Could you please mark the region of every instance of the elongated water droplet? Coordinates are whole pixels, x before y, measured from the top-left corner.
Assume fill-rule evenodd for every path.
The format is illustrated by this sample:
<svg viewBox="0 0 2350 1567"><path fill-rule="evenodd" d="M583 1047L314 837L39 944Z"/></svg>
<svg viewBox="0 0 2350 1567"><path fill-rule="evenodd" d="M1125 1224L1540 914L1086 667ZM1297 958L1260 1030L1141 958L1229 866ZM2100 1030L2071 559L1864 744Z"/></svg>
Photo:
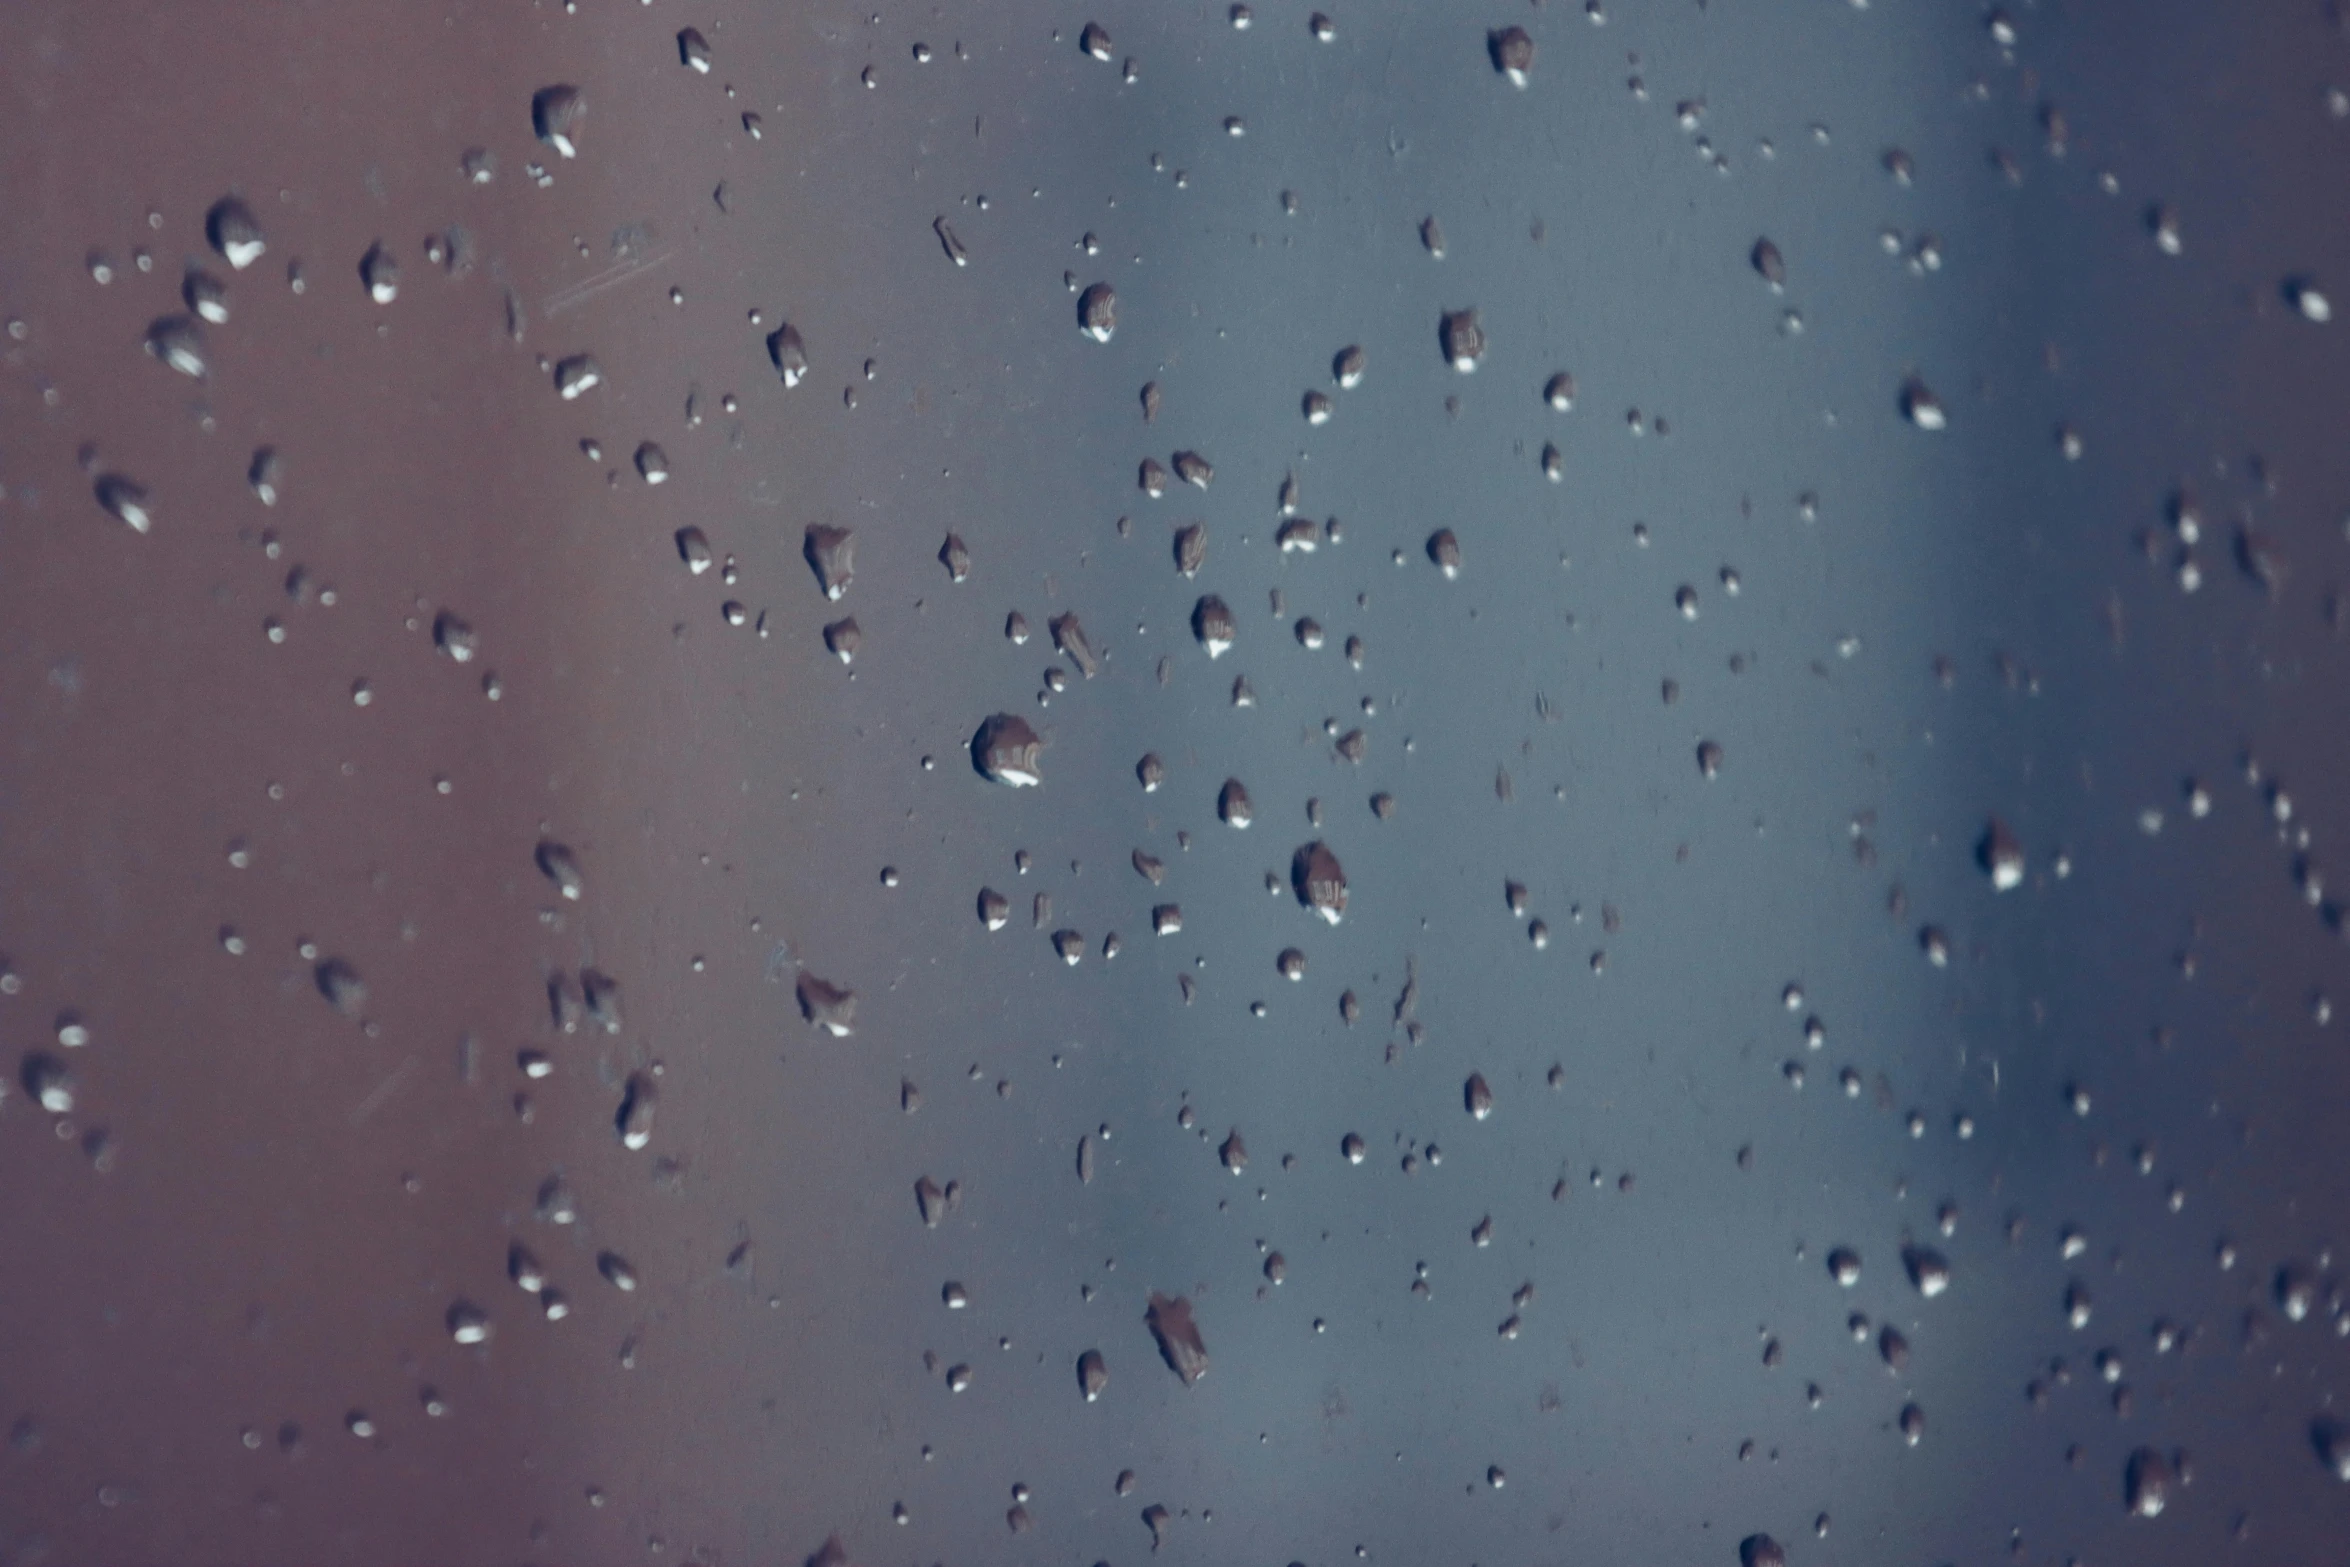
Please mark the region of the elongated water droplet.
<svg viewBox="0 0 2350 1567"><path fill-rule="evenodd" d="M103 509L136 532L144 534L151 530L153 518L147 491L138 483L118 474L103 474L96 480L93 489L96 500Z"/></svg>
<svg viewBox="0 0 2350 1567"><path fill-rule="evenodd" d="M798 330L786 321L766 337L766 346L772 364L779 374L786 388L796 387L808 372L809 366L804 342Z"/></svg>
<svg viewBox="0 0 2350 1567"><path fill-rule="evenodd" d="M540 89L532 96L531 117L534 135L565 159L575 158L577 150L575 139L586 112L586 101L578 88L568 84L557 84Z"/></svg>
<svg viewBox="0 0 2350 1567"><path fill-rule="evenodd" d="M1081 333L1100 343L1109 343L1117 327L1117 303L1114 289L1106 282L1097 282L1086 288L1079 298L1077 312Z"/></svg>

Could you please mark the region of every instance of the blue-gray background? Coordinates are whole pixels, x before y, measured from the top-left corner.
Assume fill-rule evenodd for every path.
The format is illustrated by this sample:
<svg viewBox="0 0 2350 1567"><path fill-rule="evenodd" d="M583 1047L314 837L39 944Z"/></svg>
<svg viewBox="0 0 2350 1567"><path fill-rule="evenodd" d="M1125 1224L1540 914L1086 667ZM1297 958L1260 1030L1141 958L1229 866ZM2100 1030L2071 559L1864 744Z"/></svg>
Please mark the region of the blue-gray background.
<svg viewBox="0 0 2350 1567"><path fill-rule="evenodd" d="M1760 1530L1801 1563L2314 1559L2338 1548L2350 1501L2312 1449L2350 1356L2329 1246L2348 1206L2339 937L2302 891L2349 802L2336 593L2350 501L2341 332L2295 314L2287 279L2343 288L2350 40L2317 5L2012 4L2012 46L1967 2L1333 6L1327 43L1292 0L1170 5L70 5L39 0L1 20L0 537L0 1048L69 1058L72 1115L1 1100L0 1549L25 1562L799 1561L837 1529L855 1562L1139 1562L1163 1504L1166 1562L1728 1562ZM192 263L229 283L202 384L139 351ZM1036 791L984 784L960 748L994 710L1026 713L1049 741ZM586 964L626 986L618 1036L551 1034L545 981ZM1212 1366L1188 1389L1159 1364L1142 1317L1152 1289L1192 1296ZM1290 852L1317 835L1346 863L1348 918L1327 929L1286 893ZM269 253L238 275L204 246L205 208L235 190L260 216ZM2192 1463L2162 1518L2124 1515L2125 1456L2143 1444ZM794 963L859 993L852 1037L812 1033L792 1002ZM854 527L857 580L828 606L800 555L808 524ZM574 161L532 141L530 94L566 81L588 100ZM1061 612L1081 614L1103 669L1037 706ZM1282 557L1275 498L1286 475L1344 543ZM660 1069L660 1119L643 1153L613 1134L623 1078ZM2024 885L1995 895L1974 856L1994 812L2030 855ZM302 941L365 976L365 1030L320 999ZM1189 448L1214 462L1212 486L1145 497L1136 465ZM504 1278L520 1238L575 1304L554 1324ZM93 472L144 483L157 521L138 537L92 502ZM1441 312L1476 308L1490 352L1464 377L1437 350ZM1200 592L1232 604L1239 645L1211 665L1187 625ZM1486 32L1522 24L1539 50L1523 92L1492 69ZM566 904L531 865L542 836L573 846L586 891ZM1955 1282L1928 1302L1900 1274L1905 1241L1946 1251ZM1074 289L1115 284L1114 341L1077 333ZM2272 1285L2287 1262L2321 1279L2311 1320L2287 1322ZM379 239L401 259L397 301L371 303L356 267ZM1845 1328L1855 1309L1910 1340L1899 1376ZM2203 517L2191 595L2169 509L2184 483ZM761 342L789 319L812 370L787 391ZM686 572L672 534L693 524L740 578ZM1174 573L1170 532L1202 519L1211 541L1197 581ZM605 384L565 403L547 365L584 351ZM574 1229L532 1217L552 1172L580 1193ZM434 655L443 608L480 633L472 665ZM1900 418L1912 375L1948 410L1938 435ZM920 1175L962 1185L935 1232L912 1200ZM491 1311L487 1347L449 1342L456 1299ZM243 482L258 445L285 465L274 509ZM845 612L864 632L851 674L819 636ZM1246 834L1215 820L1228 775L1256 801ZM2285 569L2274 592L2238 566L2240 532ZM1422 553L1436 527L1460 536L1457 581ZM1089 1406L1073 1366L1098 1347L1111 1383ZM1760 236L1785 255L1783 296L1748 261ZM649 488L629 455L652 439L673 475ZM982 885L1013 899L1004 931L973 916ZM606 1248L643 1276L631 1295L596 1276ZM960 585L935 560L951 529L974 561Z"/></svg>

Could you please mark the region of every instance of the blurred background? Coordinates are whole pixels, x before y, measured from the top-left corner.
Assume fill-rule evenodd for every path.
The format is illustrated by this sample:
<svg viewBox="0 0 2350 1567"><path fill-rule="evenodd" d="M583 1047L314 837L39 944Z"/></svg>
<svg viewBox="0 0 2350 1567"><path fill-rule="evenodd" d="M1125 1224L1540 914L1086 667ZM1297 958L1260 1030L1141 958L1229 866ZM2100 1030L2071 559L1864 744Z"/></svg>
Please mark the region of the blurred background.
<svg viewBox="0 0 2350 1567"><path fill-rule="evenodd" d="M2260 1562L2338 1557L2350 1506L2342 916L2323 867L2345 812L2350 446L2343 438L2350 32L2332 5L1854 0L787 5L671 0L373 6L18 2L0 21L0 1187L0 1560L28 1563L1409 1563Z"/></svg>

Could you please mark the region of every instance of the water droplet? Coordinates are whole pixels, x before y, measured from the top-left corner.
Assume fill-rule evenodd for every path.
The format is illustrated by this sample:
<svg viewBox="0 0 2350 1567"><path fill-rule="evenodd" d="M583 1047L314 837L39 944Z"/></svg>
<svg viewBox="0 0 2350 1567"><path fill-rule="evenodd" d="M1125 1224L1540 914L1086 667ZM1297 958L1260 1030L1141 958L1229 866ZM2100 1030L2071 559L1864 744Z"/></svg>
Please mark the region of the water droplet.
<svg viewBox="0 0 2350 1567"><path fill-rule="evenodd" d="M822 637L827 650L844 664L850 664L861 645L861 630L852 616L827 624L822 629Z"/></svg>
<svg viewBox="0 0 2350 1567"><path fill-rule="evenodd" d="M1170 1298L1154 1290L1147 1303L1146 1322L1168 1367L1186 1384L1195 1383L1207 1370L1208 1357L1188 1299L1180 1295Z"/></svg>
<svg viewBox="0 0 2350 1567"><path fill-rule="evenodd" d="M1204 523L1194 523L1178 528L1173 539L1174 560L1179 573L1187 578L1194 576L1204 563L1207 546L1207 535Z"/></svg>
<svg viewBox="0 0 2350 1567"><path fill-rule="evenodd" d="M1488 35L1488 50L1495 70L1506 78L1512 86L1521 89L1527 87L1536 52L1534 42L1523 28L1515 25Z"/></svg>
<svg viewBox="0 0 2350 1567"><path fill-rule="evenodd" d="M143 534L151 529L153 518L147 491L139 484L118 474L102 474L95 482L93 491L98 504L106 511L137 532Z"/></svg>
<svg viewBox="0 0 2350 1567"><path fill-rule="evenodd" d="M711 63L711 52L707 40L698 29L688 27L679 31L676 37L681 64L700 74L708 74Z"/></svg>
<svg viewBox="0 0 2350 1567"><path fill-rule="evenodd" d="M1431 534L1426 542L1425 549L1427 556L1448 580L1457 578L1461 567L1461 553L1458 540L1452 529L1442 528Z"/></svg>
<svg viewBox="0 0 2350 1567"><path fill-rule="evenodd" d="M1785 1551L1770 1535L1758 1533L1745 1537L1740 1543L1738 1550L1741 1567L1786 1567Z"/></svg>
<svg viewBox="0 0 2350 1567"><path fill-rule="evenodd" d="M486 1343L492 1335L492 1325L486 1312L469 1301L460 1299L449 1306L445 1319L449 1333L456 1344L469 1346Z"/></svg>
<svg viewBox="0 0 2350 1567"><path fill-rule="evenodd" d="M1191 619L1192 628L1196 639L1212 659L1219 657L1233 645L1237 635L1236 621L1226 603L1217 595L1206 595L1197 600Z"/></svg>
<svg viewBox="0 0 2350 1567"><path fill-rule="evenodd" d="M1112 58L1113 46L1109 33L1097 22L1088 22L1081 31L1079 46L1084 53L1098 61L1106 63Z"/></svg>
<svg viewBox="0 0 2350 1567"><path fill-rule="evenodd" d="M75 1082L64 1063L56 1057L40 1052L33 1052L24 1057L20 1070L20 1080L35 1104L48 1113L61 1116L71 1113L76 1103Z"/></svg>
<svg viewBox="0 0 2350 1567"><path fill-rule="evenodd" d="M2160 1515L2168 1504L2176 1478L2169 1462L2157 1451L2148 1447L2139 1447L2130 1454L2125 1465L2124 1485L2126 1509L2135 1516L2151 1519Z"/></svg>
<svg viewBox="0 0 2350 1567"><path fill-rule="evenodd" d="M1117 303L1114 289L1106 282L1096 282L1085 289L1079 298L1077 310L1078 323L1082 333L1099 343L1108 343L1114 334L1117 324Z"/></svg>
<svg viewBox="0 0 2350 1567"><path fill-rule="evenodd" d="M1483 1121L1490 1116L1493 1106L1493 1095L1488 1083L1481 1073L1471 1073L1464 1086L1464 1107L1474 1120Z"/></svg>
<svg viewBox="0 0 2350 1567"><path fill-rule="evenodd" d="M934 220L934 231L948 259L959 269L968 265L968 251L943 213Z"/></svg>
<svg viewBox="0 0 2350 1567"><path fill-rule="evenodd" d="M645 1148L650 1140L658 1102L658 1091L650 1076L641 1071L631 1073L625 1082L622 1103L614 1120L625 1149L633 1151ZM545 1195L542 1190L542 1214ZM555 1219L559 1223L569 1221Z"/></svg>
<svg viewBox="0 0 2350 1567"><path fill-rule="evenodd" d="M1937 1297L1948 1289L1952 1270L1947 1259L1938 1251L1920 1247L1905 1247L1902 1253L1905 1268L1913 1285L1921 1296L1930 1299Z"/></svg>
<svg viewBox="0 0 2350 1567"><path fill-rule="evenodd" d="M1443 312L1440 321L1440 345L1445 359L1458 372L1466 374L1474 371L1488 348L1476 309Z"/></svg>
<svg viewBox="0 0 2350 1567"><path fill-rule="evenodd" d="M2286 280L2282 290L2285 300L2306 320L2320 325L2331 320L2330 300L2308 278L2297 277Z"/></svg>
<svg viewBox="0 0 2350 1567"><path fill-rule="evenodd" d="M836 601L844 595L854 578L855 541L853 529L811 525L805 531L803 553L826 599Z"/></svg>
<svg viewBox="0 0 2350 1567"><path fill-rule="evenodd" d="M1912 377L1905 383L1900 396L1900 411L1911 424L1922 431L1937 432L1946 428L1947 419L1942 403L1920 378Z"/></svg>
<svg viewBox="0 0 2350 1567"><path fill-rule="evenodd" d="M1341 389L1352 389L1359 385L1365 373L1367 361L1365 351L1360 345L1349 345L1338 352L1333 361L1333 375Z"/></svg>
<svg viewBox="0 0 2350 1567"><path fill-rule="evenodd" d="M1330 924L1337 925L1343 917L1348 901L1347 879L1338 859L1325 844L1317 840L1301 846L1293 856L1291 871L1292 887L1300 903Z"/></svg>
<svg viewBox="0 0 2350 1567"><path fill-rule="evenodd" d="M531 117L534 136L567 160L576 156L575 136L586 111L586 101L577 87L567 84L557 84L537 90L531 101Z"/></svg>
<svg viewBox="0 0 2350 1567"><path fill-rule="evenodd" d="M1994 890L2003 892L2021 885L2026 873L2026 858L2021 842L2007 825L1996 815L1989 819L1986 831L1978 846L1978 861L1989 877Z"/></svg>
<svg viewBox="0 0 2350 1567"><path fill-rule="evenodd" d="M1253 806L1245 787L1237 778L1227 778L1219 793L1217 807L1219 818L1235 828L1244 829L1253 822Z"/></svg>
<svg viewBox="0 0 2350 1567"><path fill-rule="evenodd" d="M1076 614L1069 612L1051 619L1048 624L1055 647L1074 663L1083 677L1091 680L1099 671L1099 661Z"/></svg>
<svg viewBox="0 0 2350 1567"><path fill-rule="evenodd" d="M843 1037L852 1033L858 995L853 989L832 984L806 971L801 971L796 984L796 998L804 1019L814 1028L837 1037Z"/></svg>
<svg viewBox="0 0 2350 1567"><path fill-rule="evenodd" d="M796 387L807 374L809 367L804 342L797 329L786 321L766 337L766 346L771 362L779 374L786 388Z"/></svg>
<svg viewBox="0 0 2350 1567"><path fill-rule="evenodd" d="M153 322L148 329L145 345L148 353L170 368L194 379L202 380L208 375L208 363L202 329L192 317L175 315L161 318Z"/></svg>
<svg viewBox="0 0 2350 1567"><path fill-rule="evenodd" d="M372 244L361 260L358 270L360 278L371 300L378 305L388 305L397 298L399 283L399 269L396 259L380 240Z"/></svg>
<svg viewBox="0 0 2350 1567"><path fill-rule="evenodd" d="M1043 741L1026 721L1015 715L1000 713L988 717L978 728L970 744L974 765L983 777L1014 787L1032 786L1041 783L1040 760Z"/></svg>
<svg viewBox="0 0 2350 1567"><path fill-rule="evenodd" d="M208 241L233 269L241 271L260 258L266 249L265 237L249 207L239 197L227 196L217 201L207 212L205 230Z"/></svg>
<svg viewBox="0 0 2350 1567"><path fill-rule="evenodd" d="M564 358L554 368L554 382L559 395L566 401L575 400L584 393L602 383L603 377L600 365L592 355L582 353Z"/></svg>

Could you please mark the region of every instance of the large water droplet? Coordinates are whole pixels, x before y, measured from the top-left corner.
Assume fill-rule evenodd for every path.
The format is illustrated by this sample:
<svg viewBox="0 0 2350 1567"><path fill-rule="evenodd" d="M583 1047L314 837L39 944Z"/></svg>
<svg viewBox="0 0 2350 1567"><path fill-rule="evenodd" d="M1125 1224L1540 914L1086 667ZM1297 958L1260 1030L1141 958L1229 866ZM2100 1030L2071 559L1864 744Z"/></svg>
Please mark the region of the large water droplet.
<svg viewBox="0 0 2350 1567"><path fill-rule="evenodd" d="M1041 782L1040 759L1043 741L1023 718L1007 713L996 713L985 720L974 734L970 748L975 768L986 778L1014 787L1032 786Z"/></svg>
<svg viewBox="0 0 2350 1567"><path fill-rule="evenodd" d="M229 196L218 200L207 213L205 230L208 241L233 269L241 271L259 259L267 247L262 231L249 207L240 198Z"/></svg>

